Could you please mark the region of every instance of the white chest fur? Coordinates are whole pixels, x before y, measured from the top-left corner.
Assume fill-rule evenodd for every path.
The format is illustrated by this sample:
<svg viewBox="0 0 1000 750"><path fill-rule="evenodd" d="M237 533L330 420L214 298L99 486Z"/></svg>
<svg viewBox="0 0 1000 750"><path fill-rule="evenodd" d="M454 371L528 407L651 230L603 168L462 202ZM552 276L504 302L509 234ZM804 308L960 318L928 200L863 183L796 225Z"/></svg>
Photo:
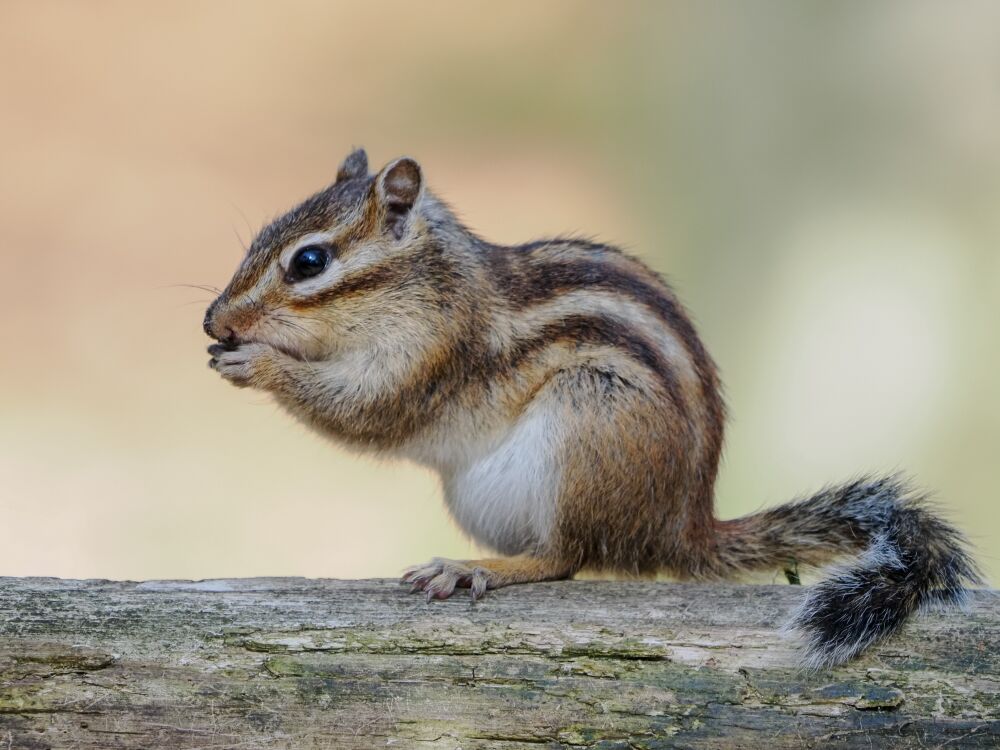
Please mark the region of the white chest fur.
<svg viewBox="0 0 1000 750"><path fill-rule="evenodd" d="M556 454L560 438L558 424L544 409L535 408L528 411L504 434L486 441L478 441L463 430L450 431L451 437L443 438L439 435L434 442L433 455L421 450L423 462L441 471L447 505L459 526L479 543L505 554L515 554L540 550L549 538L555 519L560 476Z"/></svg>

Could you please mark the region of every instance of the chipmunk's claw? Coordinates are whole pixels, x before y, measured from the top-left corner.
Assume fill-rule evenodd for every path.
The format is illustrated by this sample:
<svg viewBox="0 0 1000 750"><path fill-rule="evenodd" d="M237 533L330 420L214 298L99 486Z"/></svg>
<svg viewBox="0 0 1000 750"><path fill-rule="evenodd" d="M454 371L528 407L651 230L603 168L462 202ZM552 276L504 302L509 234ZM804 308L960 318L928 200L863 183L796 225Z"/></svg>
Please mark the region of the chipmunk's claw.
<svg viewBox="0 0 1000 750"><path fill-rule="evenodd" d="M449 598L456 588L469 588L472 601L480 599L489 587L490 570L477 566L473 567L461 561L455 561L442 558L435 558L428 563L412 567L404 571L401 582L411 584L410 593L424 592L428 601Z"/></svg>

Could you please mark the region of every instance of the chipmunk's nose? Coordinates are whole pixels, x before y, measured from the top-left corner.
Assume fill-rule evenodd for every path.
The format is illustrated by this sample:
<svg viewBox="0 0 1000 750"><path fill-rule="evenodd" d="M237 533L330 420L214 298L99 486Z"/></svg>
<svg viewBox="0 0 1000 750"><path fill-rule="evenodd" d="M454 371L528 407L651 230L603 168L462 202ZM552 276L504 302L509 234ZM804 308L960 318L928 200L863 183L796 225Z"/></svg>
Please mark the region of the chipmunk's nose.
<svg viewBox="0 0 1000 750"><path fill-rule="evenodd" d="M230 325L233 317L227 309L223 308L220 315L220 304L225 301L221 295L209 307L206 312L203 323L203 328L206 334L228 348L233 348L240 343L240 339L236 332Z"/></svg>
<svg viewBox="0 0 1000 750"><path fill-rule="evenodd" d="M203 322L203 330L210 338L217 338L212 329L213 323L213 314L219 300L217 299L211 303L206 312Z"/></svg>
<svg viewBox="0 0 1000 750"><path fill-rule="evenodd" d="M203 322L203 329L208 336L223 343L236 341L236 335L232 328L228 326L220 325L217 319L217 310L222 298L220 297L211 303L206 312Z"/></svg>

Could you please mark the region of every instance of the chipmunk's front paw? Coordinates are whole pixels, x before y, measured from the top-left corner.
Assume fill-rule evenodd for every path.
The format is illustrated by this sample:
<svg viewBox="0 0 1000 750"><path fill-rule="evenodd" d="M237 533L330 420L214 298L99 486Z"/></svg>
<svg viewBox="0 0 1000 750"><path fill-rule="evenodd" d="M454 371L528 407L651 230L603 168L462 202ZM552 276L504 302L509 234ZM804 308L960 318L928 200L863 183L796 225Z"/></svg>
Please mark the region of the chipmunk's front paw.
<svg viewBox="0 0 1000 750"><path fill-rule="evenodd" d="M254 343L245 343L231 348L221 344L214 344L208 347L208 351L211 356L209 367L217 371L225 379L239 387L264 386L263 377L274 354L273 350L265 345Z"/></svg>
<svg viewBox="0 0 1000 750"><path fill-rule="evenodd" d="M469 588L473 601L481 597L490 586L491 571L480 566L471 566L464 562L439 558L435 558L428 563L412 567L404 571L401 582L412 584L411 593L421 591L425 593L427 600L448 598L454 591L456 587Z"/></svg>

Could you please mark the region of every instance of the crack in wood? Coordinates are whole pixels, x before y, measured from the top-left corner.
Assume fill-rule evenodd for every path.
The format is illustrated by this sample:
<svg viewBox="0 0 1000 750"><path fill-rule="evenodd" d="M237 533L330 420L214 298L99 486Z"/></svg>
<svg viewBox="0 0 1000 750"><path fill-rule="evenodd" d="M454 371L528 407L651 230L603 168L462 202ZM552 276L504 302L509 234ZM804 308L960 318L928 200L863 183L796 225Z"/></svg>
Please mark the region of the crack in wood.
<svg viewBox="0 0 1000 750"><path fill-rule="evenodd" d="M902 637L842 668L812 672L798 668L797 647L775 631L798 601L791 587L576 581L531 585L493 592L473 608L462 602L425 603L405 596L393 582L268 579L133 583L0 578L0 747L149 748L372 748L376 747L495 748L537 747L642 750L680 746L714 748L768 746L770 750L807 747L994 747L1000 745L1000 604L989 591L975 594L966 612L933 613L917 619Z"/></svg>

